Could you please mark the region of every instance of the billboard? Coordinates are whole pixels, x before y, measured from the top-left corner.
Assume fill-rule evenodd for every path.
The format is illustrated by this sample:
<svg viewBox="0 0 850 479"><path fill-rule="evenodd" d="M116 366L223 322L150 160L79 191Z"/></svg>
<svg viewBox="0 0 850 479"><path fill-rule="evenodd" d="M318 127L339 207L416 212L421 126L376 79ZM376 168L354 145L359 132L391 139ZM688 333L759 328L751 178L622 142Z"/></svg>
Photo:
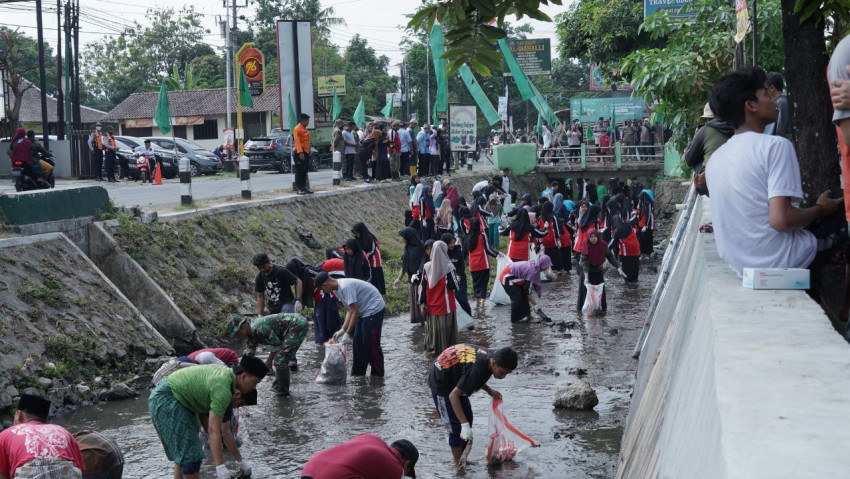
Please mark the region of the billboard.
<svg viewBox="0 0 850 479"><path fill-rule="evenodd" d="M694 15L694 12L681 13L680 10L689 4L691 0L644 0L644 19L653 14L660 11L670 11L674 17L686 17Z"/></svg>
<svg viewBox="0 0 850 479"><path fill-rule="evenodd" d="M301 112L311 116L307 129L315 129L315 124L312 58L312 41L311 26L309 21L291 21L277 20L277 40L281 106L280 115L282 131L290 131L295 125L289 125L288 104L287 99L291 98L296 116Z"/></svg>
<svg viewBox="0 0 850 479"><path fill-rule="evenodd" d="M543 39L524 39L508 40L508 45L516 60L523 72L527 75L550 75L551 71L551 42L549 38ZM503 61L503 66L504 76L511 76L507 63Z"/></svg>
<svg viewBox="0 0 850 479"><path fill-rule="evenodd" d="M469 106L449 105L450 151L473 151L476 147L477 119L477 110L475 106Z"/></svg>
<svg viewBox="0 0 850 479"><path fill-rule="evenodd" d="M249 47L242 52L239 59L239 63L245 75L252 96L259 96L263 94L265 88L264 67L264 56L257 48Z"/></svg>
<svg viewBox="0 0 850 479"><path fill-rule="evenodd" d="M571 120L579 119L582 123L595 122L601 117L608 119L615 119L620 122L627 120L642 119L644 115L644 102L640 99L635 99L627 98L573 98L570 102L570 110Z"/></svg>
<svg viewBox="0 0 850 479"><path fill-rule="evenodd" d="M499 116L502 121L507 121L508 117L508 96L498 96L498 107L497 111Z"/></svg>
<svg viewBox="0 0 850 479"><path fill-rule="evenodd" d="M346 95L346 79L345 75L332 75L328 76L317 76L317 96L322 97L332 97L335 90L338 96L342 96Z"/></svg>

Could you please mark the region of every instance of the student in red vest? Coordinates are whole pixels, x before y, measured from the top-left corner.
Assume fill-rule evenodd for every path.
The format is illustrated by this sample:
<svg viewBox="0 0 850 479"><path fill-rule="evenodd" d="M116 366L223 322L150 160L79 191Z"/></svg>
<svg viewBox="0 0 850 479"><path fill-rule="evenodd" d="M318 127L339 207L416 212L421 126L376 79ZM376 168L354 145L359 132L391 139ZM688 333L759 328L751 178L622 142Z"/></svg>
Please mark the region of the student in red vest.
<svg viewBox="0 0 850 479"><path fill-rule="evenodd" d="M582 282L579 288L577 307L581 309L584 304L587 291L586 283L593 285L604 284L604 264L606 260L614 266L619 268L619 264L613 252L610 251L607 244L602 241L601 237L596 229L590 229L587 233L584 251L581 255L580 263L583 274ZM602 298L601 303L603 312L607 309L606 294L605 288L603 288Z"/></svg>
<svg viewBox="0 0 850 479"><path fill-rule="evenodd" d="M337 300L335 292L327 293L315 286L314 277L310 282L313 294L313 300L315 305L313 317L314 321L314 342L317 344L323 344L332 338L333 334L338 331L342 323L340 318ZM344 260L336 257L330 257L323 261L318 268L321 271L328 273L329 277L336 279L345 277L344 266Z"/></svg>
<svg viewBox="0 0 850 479"><path fill-rule="evenodd" d="M499 233L503 236L510 236L510 240L507 251L507 256L513 261L524 261L528 260L529 254L529 249L531 238L543 238L549 231L542 231L533 226L529 216L528 211L523 208L518 211L515 219L508 228Z"/></svg>
<svg viewBox="0 0 850 479"><path fill-rule="evenodd" d="M536 305L536 301L531 291L531 287L534 287L538 298L542 297L542 287L539 273L543 273L552 280L554 274L551 270L551 259L544 254L540 254L536 260L514 262L505 267L500 273L498 279L511 299L511 322L515 323L526 319L531 322L531 307Z"/></svg>
<svg viewBox="0 0 850 479"><path fill-rule="evenodd" d="M547 231L547 235L540 239L540 243L544 249L543 253L550 257L553 271L558 275L562 274L564 270L561 252L562 242L562 236L564 228L560 221L554 214L554 203L547 201L542 204L542 211L540 216L537 220L537 225L538 229Z"/></svg>
<svg viewBox="0 0 850 479"><path fill-rule="evenodd" d="M476 307L483 308L487 297L487 288L490 278L490 257L495 258L501 253L496 252L489 244L488 235L484 232L480 232L479 220L474 218L469 221L469 229L472 233L466 234L466 247L469 257L469 268L472 276L474 296L476 300Z"/></svg>
<svg viewBox="0 0 850 479"><path fill-rule="evenodd" d="M420 202L424 185L418 182L418 176L415 176L417 182L413 188L410 200L411 212L411 222L409 226L415 230L420 234L420 240L421 238L421 204Z"/></svg>
<svg viewBox="0 0 850 479"><path fill-rule="evenodd" d="M380 248L377 240L364 223L358 222L353 226L351 231L360 246L361 250L365 253L370 267L371 275L370 283L377 288L382 295L386 293L385 286L385 280L382 265L382 258Z"/></svg>
<svg viewBox="0 0 850 479"><path fill-rule="evenodd" d="M429 355L433 356L452 345L457 343L457 326L455 292L458 288L458 281L454 266L448 256L448 245L442 241L434 241L429 261L425 264L419 303L425 305L426 320L425 327L425 348Z"/></svg>
<svg viewBox="0 0 850 479"><path fill-rule="evenodd" d="M320 452L307 461L301 473L301 479L327 479L350 478L377 479L409 477L416 478L415 466L419 457L418 449L408 440L399 440L388 446L380 437L369 434L361 434L353 439Z"/></svg>
<svg viewBox="0 0 850 479"><path fill-rule="evenodd" d="M418 202L420 207L421 238L423 242L434 239L436 235L435 223L434 219L435 215L435 209L432 196L432 191L430 186L424 186Z"/></svg>
<svg viewBox="0 0 850 479"><path fill-rule="evenodd" d="M640 263L640 246L636 231L634 224L637 220L636 218L632 221L624 221L621 214L622 206L618 200L613 199L608 202L607 206L611 223L612 237L608 247L613 251L619 259L621 266L618 271L628 282L636 282L638 278Z"/></svg>
<svg viewBox="0 0 850 479"><path fill-rule="evenodd" d="M344 253L342 257L344 265L344 270L346 278L352 278L357 279L371 283L371 269L369 266L369 261L365 253L360 246L359 242L353 238L349 238L345 243L343 247Z"/></svg>
<svg viewBox="0 0 850 479"><path fill-rule="evenodd" d="M580 281L584 282L584 272L581 267L580 260L582 254L586 254L587 250L587 234L592 229L597 231L599 227L598 220L600 209L598 205L588 206L588 202L582 201L579 207L579 216L577 222L574 251L573 251L576 267L576 271Z"/></svg>

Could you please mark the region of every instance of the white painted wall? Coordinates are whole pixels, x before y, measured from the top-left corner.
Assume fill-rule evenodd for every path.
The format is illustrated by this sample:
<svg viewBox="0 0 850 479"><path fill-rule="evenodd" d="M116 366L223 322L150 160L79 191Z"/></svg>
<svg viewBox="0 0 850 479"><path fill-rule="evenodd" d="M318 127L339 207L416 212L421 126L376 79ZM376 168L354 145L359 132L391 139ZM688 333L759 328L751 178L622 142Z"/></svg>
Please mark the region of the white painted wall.
<svg viewBox="0 0 850 479"><path fill-rule="evenodd" d="M756 291L743 288L739 277L718 257L713 235L698 233L699 226L711 220L709 200L699 199L695 213L641 353L632 403L621 449L617 478L845 478L850 472L850 455L845 453L850 440L850 421L846 413L850 396L850 346L834 329L820 307L802 291Z"/></svg>
<svg viewBox="0 0 850 479"><path fill-rule="evenodd" d="M55 166L54 173L54 178L71 178L71 166L70 143L69 139L60 141L51 139L49 143L49 149L54 155ZM8 154L8 142L4 142L0 144L0 176L9 176L11 169L11 161Z"/></svg>

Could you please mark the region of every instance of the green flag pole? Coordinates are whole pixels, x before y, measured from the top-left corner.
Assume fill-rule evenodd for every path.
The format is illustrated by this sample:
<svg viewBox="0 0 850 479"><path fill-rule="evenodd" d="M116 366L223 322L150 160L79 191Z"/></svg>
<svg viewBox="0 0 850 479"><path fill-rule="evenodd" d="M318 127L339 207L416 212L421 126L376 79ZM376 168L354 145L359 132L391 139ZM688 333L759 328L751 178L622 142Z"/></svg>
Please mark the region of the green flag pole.
<svg viewBox="0 0 850 479"><path fill-rule="evenodd" d="M158 97L157 106L154 119L157 125L163 134L168 134L171 130L168 99L165 79L163 79Z"/></svg>
<svg viewBox="0 0 850 479"><path fill-rule="evenodd" d="M336 121L339 116L341 112L341 105L338 96L336 88L334 88L334 95L332 111L332 121Z"/></svg>
<svg viewBox="0 0 850 479"><path fill-rule="evenodd" d="M359 128L364 128L366 123L365 118L365 104L362 96L355 111L353 116L353 120Z"/></svg>

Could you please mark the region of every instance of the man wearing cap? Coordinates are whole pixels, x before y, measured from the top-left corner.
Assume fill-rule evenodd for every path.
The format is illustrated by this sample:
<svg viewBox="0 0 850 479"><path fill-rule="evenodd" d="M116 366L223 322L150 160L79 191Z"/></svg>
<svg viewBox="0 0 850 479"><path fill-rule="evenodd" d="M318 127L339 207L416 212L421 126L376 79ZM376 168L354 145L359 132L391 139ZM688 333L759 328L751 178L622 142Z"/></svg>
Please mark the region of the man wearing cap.
<svg viewBox="0 0 850 479"><path fill-rule="evenodd" d="M60 426L47 423L51 402L40 396L25 394L20 398L14 418L13 426L0 433L0 478L54 478L73 479L80 478L85 466L79 445L71 434Z"/></svg>
<svg viewBox="0 0 850 479"><path fill-rule="evenodd" d="M240 363L232 368L216 365L198 365L173 372L158 384L151 393L149 400L149 409L154 426L165 450L167 458L174 462L174 478L197 479L204 456L203 447L199 438L199 423L196 415L208 413L209 441L218 479L230 479L230 474L223 460L221 427L228 408L237 396L236 391L243 396L256 390L256 385L268 374L268 369L259 358L245 356ZM238 465L240 473L250 476L252 468L244 461L240 461Z"/></svg>
<svg viewBox="0 0 850 479"><path fill-rule="evenodd" d="M102 145L104 153L104 159L106 163L107 177L107 182L118 182L115 178L115 172L116 152L118 148L116 141L113 135L113 127L109 124L106 128L106 133L102 138ZM122 179L124 174L126 174L126 166L122 171Z"/></svg>
<svg viewBox="0 0 850 479"><path fill-rule="evenodd" d="M150 183L153 183L156 171L156 165L155 152L151 145L151 140L145 138L144 145L137 146L133 150L133 152L147 157L149 162L149 168L148 179Z"/></svg>
<svg viewBox="0 0 850 479"><path fill-rule="evenodd" d="M685 154L685 163L694 170L694 182L697 193L708 196L707 182L705 178L705 168L710 158L717 149L728 141L734 134L734 129L730 124L715 116L709 104L707 102L700 120L708 122L697 131Z"/></svg>
<svg viewBox="0 0 850 479"><path fill-rule="evenodd" d="M255 281L255 290L257 294L258 316L263 316L264 314L266 300L268 300L268 309L270 314L285 313L300 313L303 308L302 299L302 281L285 268L271 263L268 255L262 253L254 256L252 262L258 271ZM292 290L293 285L295 289L295 295Z"/></svg>
<svg viewBox="0 0 850 479"><path fill-rule="evenodd" d="M361 280L350 278L335 279L330 277L327 272L322 272L315 279L316 287L322 289L326 294L335 293L339 301L343 303L347 311L342 328L333 335L334 342L343 342L350 341L353 336L353 355L351 376L362 376L366 374L367 367L371 365L371 376L384 376L384 359L380 341L385 305L384 299L376 287L367 282Z"/></svg>
<svg viewBox="0 0 850 479"><path fill-rule="evenodd" d="M262 344L271 348L264 365L270 370L274 365L276 390L278 396L289 396L290 378L290 370L288 366L296 354L307 333L307 324L305 318L298 314L285 314L276 314L250 319L236 315L228 326L228 337L246 340L248 348L246 352L249 356L254 356L258 345Z"/></svg>
<svg viewBox="0 0 850 479"><path fill-rule="evenodd" d="M384 440L372 434L362 434L346 442L317 453L305 465L301 473L301 479L331 479L355 477L365 479L382 479L407 477L416 478L415 467L419 457L418 449L409 440L398 440L388 446Z"/></svg>
<svg viewBox="0 0 850 479"><path fill-rule="evenodd" d="M419 175L423 177L428 175L430 170L430 152L429 147L430 143L431 127L427 123L423 125L421 130L416 137L417 138Z"/></svg>
<svg viewBox="0 0 850 479"><path fill-rule="evenodd" d="M97 122L94 130L90 135L87 143L93 160L92 166L94 169L95 181L103 181L102 175L103 163L103 151L101 127L101 123Z"/></svg>

